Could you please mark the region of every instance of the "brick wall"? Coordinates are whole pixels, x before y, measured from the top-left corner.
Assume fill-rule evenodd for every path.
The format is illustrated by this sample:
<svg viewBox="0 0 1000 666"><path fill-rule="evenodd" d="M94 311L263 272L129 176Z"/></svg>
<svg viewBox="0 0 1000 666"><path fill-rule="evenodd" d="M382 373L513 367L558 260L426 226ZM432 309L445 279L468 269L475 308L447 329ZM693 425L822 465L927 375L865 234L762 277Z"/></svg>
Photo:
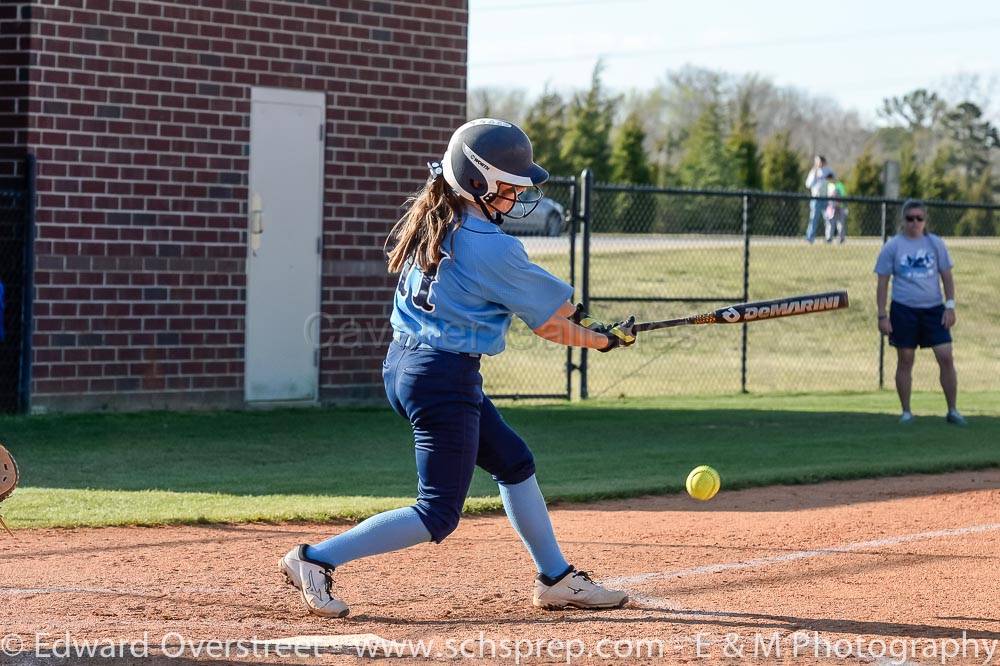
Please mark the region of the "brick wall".
<svg viewBox="0 0 1000 666"><path fill-rule="evenodd" d="M4 2L0 7L0 189L22 186L24 157L26 153L26 132L28 124L27 102L29 51L28 47L30 10L26 2Z"/></svg>
<svg viewBox="0 0 1000 666"><path fill-rule="evenodd" d="M406 2L253 0L36 0L32 8L29 147L39 157L32 408L80 409L241 405L242 401L250 87L255 85L327 92L327 120L322 298L325 318L321 374L323 400L367 399L379 393L384 336L354 335L354 327L384 333L394 280L386 274L380 245L406 194L424 181L426 160L442 153L451 131L465 119L466 3L462 0Z"/></svg>

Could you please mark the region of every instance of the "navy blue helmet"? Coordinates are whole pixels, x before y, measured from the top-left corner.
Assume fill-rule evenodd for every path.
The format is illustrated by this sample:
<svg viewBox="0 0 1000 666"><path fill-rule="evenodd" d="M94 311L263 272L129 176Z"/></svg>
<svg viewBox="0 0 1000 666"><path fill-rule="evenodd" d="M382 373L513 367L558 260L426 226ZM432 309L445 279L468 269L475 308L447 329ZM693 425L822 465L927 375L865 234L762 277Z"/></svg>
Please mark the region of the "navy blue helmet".
<svg viewBox="0 0 1000 666"><path fill-rule="evenodd" d="M534 162L530 138L518 127L501 119L481 118L466 123L454 132L442 161L443 173L447 183L464 199L477 203L490 218L485 204L501 200L513 201L511 209L502 216L517 219L529 215L541 198L541 190L537 187L549 178L548 171ZM514 186L522 191L516 194L504 185ZM501 194L502 188L510 191Z"/></svg>

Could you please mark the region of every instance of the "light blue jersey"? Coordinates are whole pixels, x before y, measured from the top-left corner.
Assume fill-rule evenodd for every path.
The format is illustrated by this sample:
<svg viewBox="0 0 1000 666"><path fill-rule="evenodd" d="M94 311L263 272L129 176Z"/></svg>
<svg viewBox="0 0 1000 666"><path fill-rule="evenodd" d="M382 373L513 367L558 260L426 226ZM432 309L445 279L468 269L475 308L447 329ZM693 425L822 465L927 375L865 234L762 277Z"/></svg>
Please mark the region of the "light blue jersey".
<svg viewBox="0 0 1000 666"><path fill-rule="evenodd" d="M503 351L512 316L517 314L532 330L547 321L573 294L572 287L531 262L520 240L505 234L495 225L468 208L462 226L452 225L442 244L443 257L434 275L425 275L418 266L410 264L402 271L395 295L391 323L394 330L407 334L432 347L447 351L494 355Z"/></svg>

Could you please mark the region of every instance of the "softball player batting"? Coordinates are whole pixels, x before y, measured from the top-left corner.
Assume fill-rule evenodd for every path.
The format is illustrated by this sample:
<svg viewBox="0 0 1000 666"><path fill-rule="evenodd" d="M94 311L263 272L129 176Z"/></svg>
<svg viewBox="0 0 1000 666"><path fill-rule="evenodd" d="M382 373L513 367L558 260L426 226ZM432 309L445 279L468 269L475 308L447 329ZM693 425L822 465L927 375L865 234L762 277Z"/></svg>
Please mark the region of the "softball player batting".
<svg viewBox="0 0 1000 666"><path fill-rule="evenodd" d="M521 129L505 121L485 118L469 122L454 132L442 161L429 163L430 177L391 232L387 242L389 271L400 273L391 320L394 334L383 365L384 384L391 407L412 424L418 476L416 504L374 516L321 544L296 546L280 560L280 568L289 583L298 589L310 613L325 617L345 617L349 606L335 594L331 575L335 568L357 559L432 541L438 544L456 529L476 464L491 474L497 482L508 518L527 548L537 568L532 604L549 609L571 607L591 609L620 607L628 600L625 592L605 588L568 563L558 545L536 477L534 459L527 445L508 425L482 390L480 355L501 353L513 314L519 316L538 336L557 343L608 351L635 343L634 318L610 326L600 323L569 302L573 288L529 261L521 242L500 230L503 217L520 218L530 213L542 196L538 186L547 180L548 172L533 161L531 142Z"/></svg>

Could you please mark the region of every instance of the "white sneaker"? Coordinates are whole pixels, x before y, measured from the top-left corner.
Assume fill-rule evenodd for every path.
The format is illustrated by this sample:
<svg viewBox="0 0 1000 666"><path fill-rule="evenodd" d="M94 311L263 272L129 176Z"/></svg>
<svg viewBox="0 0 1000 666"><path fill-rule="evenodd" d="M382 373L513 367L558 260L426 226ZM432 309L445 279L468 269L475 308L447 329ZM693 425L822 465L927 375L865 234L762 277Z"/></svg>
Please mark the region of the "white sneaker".
<svg viewBox="0 0 1000 666"><path fill-rule="evenodd" d="M335 568L327 564L308 559L304 554L307 545L303 544L295 547L279 561L279 571L284 574L286 581L301 592L302 598L310 613L326 618L341 618L348 615L349 607L341 600L332 595L332 573Z"/></svg>
<svg viewBox="0 0 1000 666"><path fill-rule="evenodd" d="M626 591L608 589L593 581L585 571L578 571L571 568L559 579L554 581L540 575L536 578L533 599L533 606L551 610L571 607L583 609L604 609L621 607L629 600Z"/></svg>
<svg viewBox="0 0 1000 666"><path fill-rule="evenodd" d="M912 423L915 419L912 413L908 411L903 411L899 421L900 424L907 424Z"/></svg>

